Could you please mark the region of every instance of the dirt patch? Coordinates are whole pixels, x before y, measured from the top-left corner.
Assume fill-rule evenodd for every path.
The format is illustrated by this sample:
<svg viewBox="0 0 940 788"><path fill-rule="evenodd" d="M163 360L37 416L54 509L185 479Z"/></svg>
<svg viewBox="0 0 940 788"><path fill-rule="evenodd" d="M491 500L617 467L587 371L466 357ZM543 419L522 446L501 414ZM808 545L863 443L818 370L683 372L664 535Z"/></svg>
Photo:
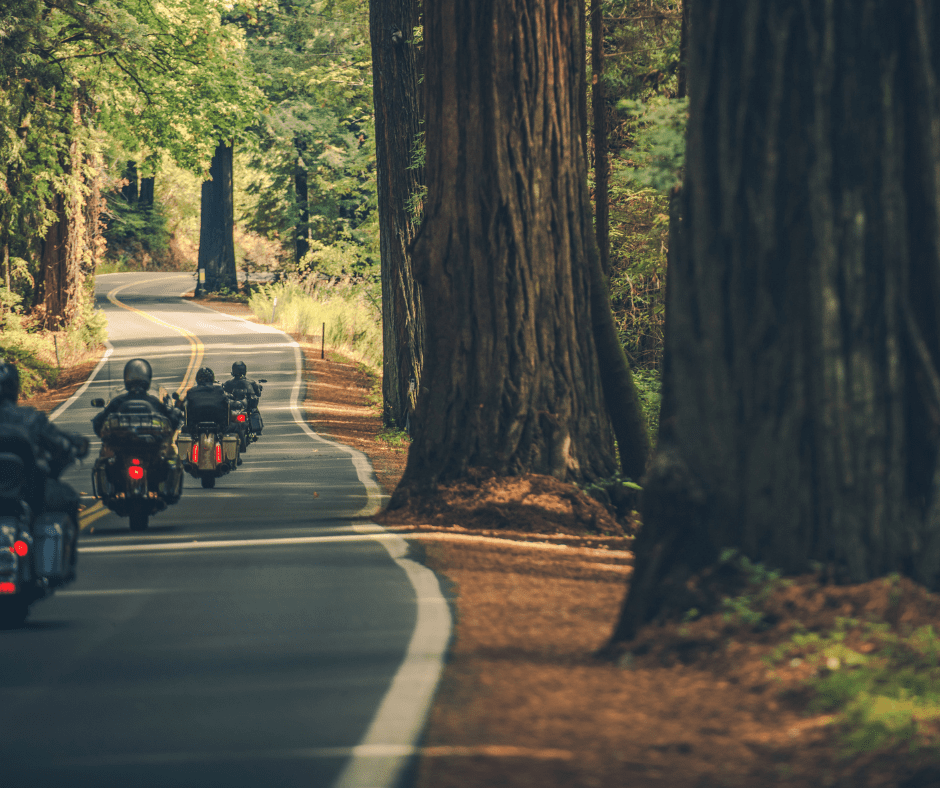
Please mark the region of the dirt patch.
<svg viewBox="0 0 940 788"><path fill-rule="evenodd" d="M841 620L883 620L901 634L938 620L940 598L905 580L877 581L860 586L834 587L807 576L777 589L761 602L760 616L749 623L723 613L646 629L613 660L596 658L616 620L632 570L629 531L596 502L556 480L532 476L501 480L481 474L379 518L387 526L422 544L428 565L453 583L457 616L453 645L431 713L418 765L417 788L562 788L624 785L633 788L725 788L762 786L864 788L927 788L940 785L936 751L899 744L862 755L844 756L838 742L838 720L830 714L809 711L809 681L831 668L792 648L783 660L767 661L772 651L791 643L795 631L828 632ZM385 492L391 493L404 469L408 448L377 439L383 428L373 394L374 379L359 366L331 355L321 360L319 344L299 338L305 363L307 417L319 433L367 453ZM861 623L846 630L844 645L862 653L874 648ZM247 306L215 303L218 310L246 317Z"/></svg>
<svg viewBox="0 0 940 788"><path fill-rule="evenodd" d="M625 537L629 535L624 525L616 520L609 510L573 486L544 475L528 474L516 477L499 477L482 469L472 469L466 478L440 486L433 494L409 498L406 506L383 512L375 520L384 525L411 525L417 523L438 526L455 526L480 530L508 530L527 533L584 535L593 534Z"/></svg>
<svg viewBox="0 0 940 788"><path fill-rule="evenodd" d="M87 380L105 352L105 346L101 347L90 353L84 360L72 366L62 369L54 386L46 388L37 392L27 400L23 400L20 404L27 405L47 413L52 411L72 396Z"/></svg>

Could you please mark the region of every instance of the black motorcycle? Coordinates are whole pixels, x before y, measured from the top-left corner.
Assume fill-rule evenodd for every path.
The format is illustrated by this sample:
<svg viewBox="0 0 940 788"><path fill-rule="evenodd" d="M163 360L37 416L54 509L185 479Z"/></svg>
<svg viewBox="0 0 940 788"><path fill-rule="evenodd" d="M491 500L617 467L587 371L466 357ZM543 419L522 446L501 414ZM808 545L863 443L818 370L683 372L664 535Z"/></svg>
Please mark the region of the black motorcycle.
<svg viewBox="0 0 940 788"><path fill-rule="evenodd" d="M183 468L179 458L172 454L173 425L168 418L156 412L146 402L130 401L105 419L101 429L102 451L94 466L92 477L94 494L101 499L105 506L119 516L128 518L131 531L144 531L148 526L150 516L179 501L183 488ZM95 407L105 407L104 399L96 398L90 403Z"/></svg>
<svg viewBox="0 0 940 788"><path fill-rule="evenodd" d="M250 444L258 441L263 427L263 421L259 409L260 397L246 392L244 396L235 395L235 401L242 405L242 412L235 414L235 426L238 432L240 440L240 452L246 452ZM259 379L258 383L267 383L267 379Z"/></svg>
<svg viewBox="0 0 940 788"><path fill-rule="evenodd" d="M75 580L75 560L74 549L77 525L66 512L40 512L44 498L45 477L30 441L23 435L0 429L0 629L20 626L26 621L31 603L50 596L55 590ZM74 446L72 460L84 455Z"/></svg>

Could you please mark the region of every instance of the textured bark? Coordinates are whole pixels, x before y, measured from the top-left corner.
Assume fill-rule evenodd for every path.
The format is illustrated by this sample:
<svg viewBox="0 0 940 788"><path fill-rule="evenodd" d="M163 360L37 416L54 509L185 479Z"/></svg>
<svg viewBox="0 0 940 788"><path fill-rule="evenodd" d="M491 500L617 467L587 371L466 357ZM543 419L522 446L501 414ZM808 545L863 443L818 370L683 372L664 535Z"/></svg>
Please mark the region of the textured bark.
<svg viewBox="0 0 940 788"><path fill-rule="evenodd" d="M505 476L534 471L574 481L610 475L615 467L610 423L606 415L591 322L591 271L586 250L594 245L578 94L584 83L583 32L578 5L551 0L479 1L425 5L428 197L425 220L413 251L416 269L424 285L428 325L424 382L418 397L416 424L407 467L392 505L442 480L458 478L476 465Z"/></svg>
<svg viewBox="0 0 940 788"><path fill-rule="evenodd" d="M81 304L84 276L82 264L91 251L87 244L86 215L86 192L91 196L95 196L96 182L87 189L85 182L84 153L78 139L74 138L70 145L69 158L65 168L73 176L68 194L55 194L50 207L55 217L40 246L40 270L37 279L39 300L44 327L51 330L60 330L75 319ZM80 108L76 102L72 109L72 120L75 128L81 124Z"/></svg>
<svg viewBox="0 0 940 788"><path fill-rule="evenodd" d="M149 210L153 208L155 192L155 176L140 177L140 188L139 192L138 203L141 208Z"/></svg>
<svg viewBox="0 0 940 788"><path fill-rule="evenodd" d="M295 259L298 265L309 250L309 220L308 197L308 182L306 165L301 157L306 149L305 141L297 138L295 145L297 156L294 179L295 197L298 220L295 232Z"/></svg>
<svg viewBox="0 0 940 788"><path fill-rule="evenodd" d="M798 4L781 1L756 4L718 0L690 5L688 170L670 248L660 452L645 484L644 528L638 541L636 574L614 639L629 639L644 622L680 607L686 578L714 561L722 547L736 547L751 558L793 572L806 570L814 560L828 565L837 578L858 582L897 570L936 589L940 586L940 373L940 94L938 90L940 11L930 4L848 0Z"/></svg>
<svg viewBox="0 0 940 788"><path fill-rule="evenodd" d="M139 199L138 173L137 162L130 159L127 163L123 173L123 178L126 182L121 188L121 192L125 200L130 204L137 204Z"/></svg>
<svg viewBox="0 0 940 788"><path fill-rule="evenodd" d="M373 89L375 112L376 156L383 313L383 417L386 424L410 429L415 397L422 375L425 338L425 325L422 291L414 276L410 246L416 234L415 219L409 208L409 201L419 192L423 173L412 166L420 128L419 58L412 40L412 30L419 22L420 0L373 0L370 4L370 31L373 59Z"/></svg>
<svg viewBox="0 0 940 788"><path fill-rule="evenodd" d="M205 284L197 284L197 293L218 291L225 287L234 293L237 289L237 278L235 264L233 232L234 224L233 185L233 147L220 142L217 146L210 167L210 180L202 183L201 202L200 237L197 268L205 270Z"/></svg>
<svg viewBox="0 0 940 788"><path fill-rule="evenodd" d="M594 191L595 215L595 230L602 271L608 276L610 271L609 205L609 161L607 123L607 102L606 87L604 83L604 32L602 0L591 0L592 62L592 90L595 187Z"/></svg>

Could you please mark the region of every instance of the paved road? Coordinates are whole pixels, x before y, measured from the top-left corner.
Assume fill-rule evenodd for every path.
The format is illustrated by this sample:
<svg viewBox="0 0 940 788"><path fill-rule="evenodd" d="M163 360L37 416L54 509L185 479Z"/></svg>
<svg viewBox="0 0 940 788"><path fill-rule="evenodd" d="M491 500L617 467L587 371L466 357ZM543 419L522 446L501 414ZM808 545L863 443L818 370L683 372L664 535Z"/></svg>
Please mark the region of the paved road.
<svg viewBox="0 0 940 788"><path fill-rule="evenodd" d="M181 503L152 517L148 531L131 534L126 520L93 506L83 518L78 582L34 607L25 629L0 634L4 668L0 674L0 706L5 720L0 738L0 786L28 786L165 786L390 786L403 778L436 683L451 620L434 574L407 557L404 542L357 516L374 509L379 493L364 455L318 438L301 423L296 404L300 395L299 349L282 333L186 303L177 296L192 288L192 275L123 274L98 277L98 302L107 314L112 351L85 392L55 415L57 425L90 435L91 399L118 393L125 360L145 356L154 367L154 385L173 391L190 383L197 367L209 365L222 378L234 360L244 360L252 377L267 379L261 404L266 429L239 469L205 491L189 476ZM90 468L99 444L93 441L90 458L66 476L78 490L90 494Z"/></svg>

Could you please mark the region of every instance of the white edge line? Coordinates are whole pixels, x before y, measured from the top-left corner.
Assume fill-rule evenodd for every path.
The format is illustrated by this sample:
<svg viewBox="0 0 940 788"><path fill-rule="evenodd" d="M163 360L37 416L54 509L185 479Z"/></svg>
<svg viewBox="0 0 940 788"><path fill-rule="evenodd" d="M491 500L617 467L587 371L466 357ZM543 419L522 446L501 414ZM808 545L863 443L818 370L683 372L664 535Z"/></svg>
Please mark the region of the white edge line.
<svg viewBox="0 0 940 788"><path fill-rule="evenodd" d="M415 627L405 657L369 727L333 788L391 788L397 784L409 760L417 750L417 744L425 725L444 666L444 659L452 632L452 616L436 575L430 569L407 557L408 546L404 539L392 533L393 539L383 539L381 543L406 574L415 590L417 611Z"/></svg>
<svg viewBox="0 0 940 788"><path fill-rule="evenodd" d="M82 386L68 399L57 407L48 417L49 421L54 421L82 396L94 380L113 352L114 348L109 339L105 339L106 351L96 366Z"/></svg>
<svg viewBox="0 0 940 788"><path fill-rule="evenodd" d="M396 534L386 532L390 536L378 539L376 534L371 535L385 547L391 557L405 572L415 591L417 612L415 627L405 657L363 738L336 782L333 788L392 788L397 782L415 748L425 725L442 671L452 629L452 616L436 575L430 569L407 557L408 543ZM312 438L349 453L357 474L367 491L367 503L354 517L368 517L378 512L382 497L367 456L355 449L326 439L311 430L299 411L298 402L302 378L301 348L297 342L282 332L294 349L296 374L291 396L291 408L294 421ZM386 755L367 757L364 753L387 747Z"/></svg>

